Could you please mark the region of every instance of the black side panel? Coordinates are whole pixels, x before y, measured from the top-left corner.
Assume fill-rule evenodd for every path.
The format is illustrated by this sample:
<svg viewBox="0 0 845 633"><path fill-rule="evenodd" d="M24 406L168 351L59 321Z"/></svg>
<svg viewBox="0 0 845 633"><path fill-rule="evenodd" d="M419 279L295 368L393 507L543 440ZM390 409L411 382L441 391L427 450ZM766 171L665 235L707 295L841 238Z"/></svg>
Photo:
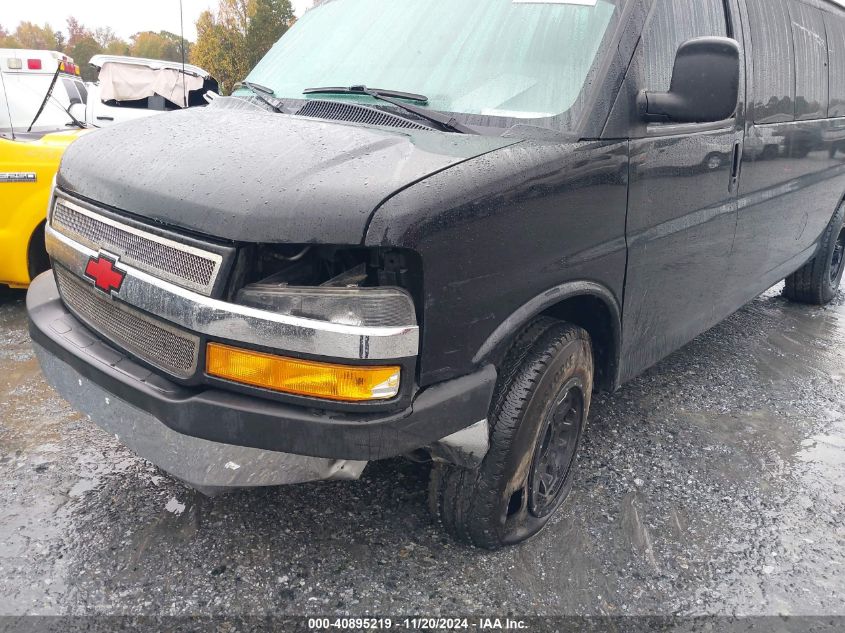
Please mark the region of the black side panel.
<svg viewBox="0 0 845 633"><path fill-rule="evenodd" d="M794 0L746 0L749 12L751 59L753 65L751 93L755 98L747 131L740 187L736 249L731 264L731 289L741 301L747 300L784 276L784 265L796 268L802 264L797 258L812 256L812 249L830 220L845 190L845 156L837 152L838 139L845 139L844 120L824 119L827 109L828 73L823 70L830 52L844 48L842 42L827 45L825 22L819 10ZM797 119L772 117L769 105L777 102L782 110L791 101ZM794 82L798 89L794 101L781 92ZM780 54L793 49L797 65L789 64ZM843 12L838 16L828 15L828 25L841 25Z"/></svg>
<svg viewBox="0 0 845 633"><path fill-rule="evenodd" d="M824 11L823 15L827 33L829 68L829 95L830 99L828 115L832 117L845 117L845 11L835 15Z"/></svg>
<svg viewBox="0 0 845 633"><path fill-rule="evenodd" d="M793 121L795 111L794 103L796 78L790 15L786 0L746 0L750 16L750 36L753 43L753 67L751 73L751 81L755 121L760 124Z"/></svg>
<svg viewBox="0 0 845 633"><path fill-rule="evenodd" d="M828 55L825 25L820 11L795 0L790 0L789 7L791 17L796 66L795 120L814 120L826 118L828 109Z"/></svg>

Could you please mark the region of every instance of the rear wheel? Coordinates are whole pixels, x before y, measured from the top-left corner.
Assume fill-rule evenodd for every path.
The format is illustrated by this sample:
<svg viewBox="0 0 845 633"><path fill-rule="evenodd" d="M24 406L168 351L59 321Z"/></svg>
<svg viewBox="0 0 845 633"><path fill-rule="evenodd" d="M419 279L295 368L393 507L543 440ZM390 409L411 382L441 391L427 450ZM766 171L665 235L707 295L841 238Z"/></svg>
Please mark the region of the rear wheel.
<svg viewBox="0 0 845 633"><path fill-rule="evenodd" d="M432 470L429 494L431 510L452 536L465 543L491 549L521 542L537 534L565 500L571 488L574 462L588 415L593 382L593 359L589 335L580 328L548 318L540 318L529 326L514 344L502 366L489 418L491 428L490 449L479 468L472 470L436 463Z"/></svg>
<svg viewBox="0 0 845 633"><path fill-rule="evenodd" d="M50 261L46 250L45 241L45 224L43 223L36 228L31 237L28 249L28 273L31 281L37 276L50 268Z"/></svg>
<svg viewBox="0 0 845 633"><path fill-rule="evenodd" d="M823 237L816 257L786 279L784 294L790 300L803 303L822 305L829 303L837 294L845 269L845 203L836 212Z"/></svg>

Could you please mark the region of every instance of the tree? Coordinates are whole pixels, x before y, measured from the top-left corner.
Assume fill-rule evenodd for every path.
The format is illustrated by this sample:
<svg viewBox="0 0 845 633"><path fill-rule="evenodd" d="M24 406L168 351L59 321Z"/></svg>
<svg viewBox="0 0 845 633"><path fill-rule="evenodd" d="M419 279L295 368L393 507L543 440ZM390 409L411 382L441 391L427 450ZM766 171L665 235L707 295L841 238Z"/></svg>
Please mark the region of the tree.
<svg viewBox="0 0 845 633"><path fill-rule="evenodd" d="M0 24L0 48L21 48L21 43Z"/></svg>
<svg viewBox="0 0 845 633"><path fill-rule="evenodd" d="M204 11L196 21L197 35L197 41L192 50L191 57L191 62L200 66L207 70L218 80L221 92L230 92L235 82L240 80L241 69L239 62L242 58L239 49L236 49L237 43L232 41L231 32L220 22L214 16L211 11Z"/></svg>
<svg viewBox="0 0 845 633"><path fill-rule="evenodd" d="M104 52L110 55L129 56L131 51L129 43L121 39L116 39L109 42L105 48Z"/></svg>
<svg viewBox="0 0 845 633"><path fill-rule="evenodd" d="M158 35L168 41L164 53L169 56L164 58L173 61L182 61L182 47L184 41L185 53L184 58L187 60L190 56L191 48L193 44L187 40L183 40L182 36L168 31L160 31Z"/></svg>
<svg viewBox="0 0 845 633"><path fill-rule="evenodd" d="M105 49L111 42L118 39L114 31L111 27L101 27L95 29L93 33L93 37L101 47Z"/></svg>
<svg viewBox="0 0 845 633"><path fill-rule="evenodd" d="M59 47L55 32L46 24L42 27L30 22L21 22L15 31L14 38L19 43L22 48L26 48L48 50L55 50Z"/></svg>
<svg viewBox="0 0 845 633"><path fill-rule="evenodd" d="M69 55L73 58L75 64L79 66L81 71L81 75L84 81L94 81L97 79L98 71L89 65L90 59L95 55L103 52L103 48L100 45L93 37L89 35L78 41L72 48L67 51Z"/></svg>
<svg viewBox="0 0 845 633"><path fill-rule="evenodd" d="M86 37L92 36L91 32L75 18L73 16L69 16L66 20L68 38L66 45L68 51L74 48L80 41Z"/></svg>
<svg viewBox="0 0 845 633"><path fill-rule="evenodd" d="M250 68L254 67L287 30L294 19L293 9L289 0L260 0L255 3L254 11L249 20L246 37L247 53Z"/></svg>
<svg viewBox="0 0 845 633"><path fill-rule="evenodd" d="M254 66L290 26L294 19L293 9L289 0L219 0L217 12L204 11L196 23L198 35L191 57L192 62L205 68L219 81L222 91L229 92L233 89L234 84L244 79Z"/></svg>
<svg viewBox="0 0 845 633"><path fill-rule="evenodd" d="M101 27L94 30L92 35L94 40L98 43L103 52L113 55L120 55L125 56L130 54L130 44L117 36L111 27Z"/></svg>
<svg viewBox="0 0 845 633"><path fill-rule="evenodd" d="M132 56L171 61L182 61L182 40L180 36L166 31L156 33L148 31L137 33L131 37L132 43L130 49ZM186 59L190 49L190 43L186 41Z"/></svg>

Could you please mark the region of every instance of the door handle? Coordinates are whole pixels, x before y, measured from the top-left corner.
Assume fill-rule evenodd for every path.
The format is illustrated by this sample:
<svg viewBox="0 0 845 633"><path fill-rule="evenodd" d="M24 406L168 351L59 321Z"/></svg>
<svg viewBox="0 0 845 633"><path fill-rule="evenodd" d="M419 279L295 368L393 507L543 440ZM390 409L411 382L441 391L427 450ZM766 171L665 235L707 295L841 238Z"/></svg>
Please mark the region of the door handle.
<svg viewBox="0 0 845 633"><path fill-rule="evenodd" d="M733 147L729 191L735 194L738 188L738 183L740 171L742 150L742 146L740 142L736 142Z"/></svg>

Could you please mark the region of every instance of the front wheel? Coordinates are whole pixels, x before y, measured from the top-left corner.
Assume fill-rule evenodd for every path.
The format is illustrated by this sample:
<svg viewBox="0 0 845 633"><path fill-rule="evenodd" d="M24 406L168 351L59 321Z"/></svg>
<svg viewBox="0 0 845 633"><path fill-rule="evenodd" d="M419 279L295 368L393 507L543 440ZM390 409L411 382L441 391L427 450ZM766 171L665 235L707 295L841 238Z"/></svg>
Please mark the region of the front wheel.
<svg viewBox="0 0 845 633"><path fill-rule="evenodd" d="M466 543L490 550L521 542L540 532L571 490L574 463L589 411L593 382L593 358L589 335L580 328L548 318L540 318L531 324L515 342L502 365L488 420L491 427L490 449L479 468L472 470L441 464L433 465L429 493L431 510L452 536Z"/></svg>
<svg viewBox="0 0 845 633"><path fill-rule="evenodd" d="M838 291L845 269L845 204L843 204L834 215L823 236L816 257L786 279L784 295L792 301L817 305L824 305L832 301Z"/></svg>

